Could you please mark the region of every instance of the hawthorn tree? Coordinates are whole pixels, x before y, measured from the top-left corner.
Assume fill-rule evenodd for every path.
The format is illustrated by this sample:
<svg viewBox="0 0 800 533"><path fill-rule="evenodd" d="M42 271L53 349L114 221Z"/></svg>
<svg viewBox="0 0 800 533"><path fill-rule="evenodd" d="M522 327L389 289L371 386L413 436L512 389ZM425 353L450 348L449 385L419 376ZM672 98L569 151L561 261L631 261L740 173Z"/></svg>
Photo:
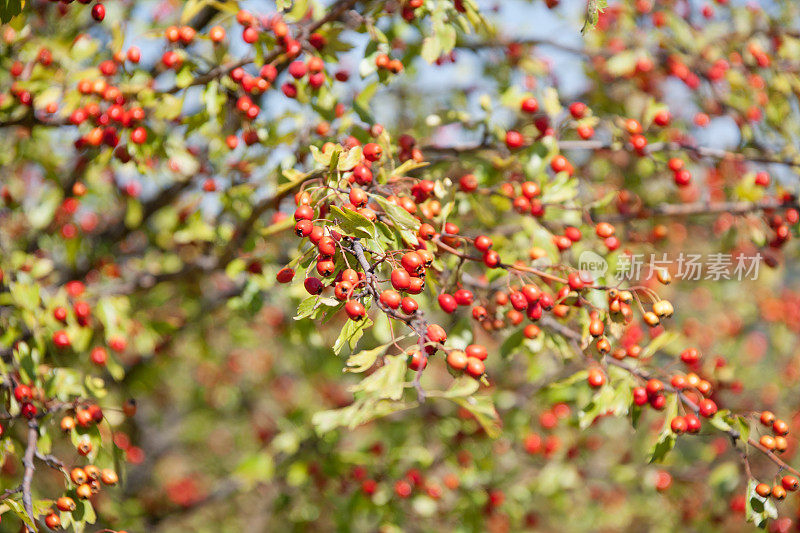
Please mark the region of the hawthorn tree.
<svg viewBox="0 0 800 533"><path fill-rule="evenodd" d="M797 446L800 308L791 238L798 226L800 5L794 2L582 1L478 2L474 0L280 0L267 5L229 0L173 2L0 0L0 394L0 530L149 531L364 530L749 530L753 525L783 532L794 528L800 473L792 465Z"/></svg>

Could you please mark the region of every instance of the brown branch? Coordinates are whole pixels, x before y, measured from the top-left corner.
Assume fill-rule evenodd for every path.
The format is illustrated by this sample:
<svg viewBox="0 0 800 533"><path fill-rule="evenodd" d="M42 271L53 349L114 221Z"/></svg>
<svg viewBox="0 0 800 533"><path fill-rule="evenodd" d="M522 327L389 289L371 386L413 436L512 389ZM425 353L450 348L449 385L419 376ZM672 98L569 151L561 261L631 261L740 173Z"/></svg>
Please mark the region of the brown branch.
<svg viewBox="0 0 800 533"><path fill-rule="evenodd" d="M58 127L67 126L71 124L66 118L56 118L46 119L39 117L32 111L19 117L6 120L0 122L0 128L20 126L30 128L35 126L54 127Z"/></svg>
<svg viewBox="0 0 800 533"><path fill-rule="evenodd" d="M634 219L642 219L663 216L668 217L717 214L722 213L728 213L734 215L742 215L766 210L777 209L800 208L800 202L784 202L774 199L766 199L755 202L697 202L682 204L663 204L652 207L645 207L636 212L613 214L602 216L593 216L592 220L613 222Z"/></svg>
<svg viewBox="0 0 800 533"><path fill-rule="evenodd" d="M428 357L425 347L428 323L421 312L417 311L413 315L405 316L385 305L380 300L380 295L375 283L374 266L367 261L363 247L357 240L353 240L351 248L343 248L355 256L366 276L366 288L372 295L375 303L379 309L389 316L405 323L418 337L419 351L424 361L416 372L414 379L412 383L417 392L419 402L423 404L427 395L421 385L421 376L426 364Z"/></svg>
<svg viewBox="0 0 800 533"><path fill-rule="evenodd" d="M36 450L35 457L44 463L51 468L60 472L66 476L69 476L65 466L63 462L53 455L49 454L43 454L37 451Z"/></svg>
<svg viewBox="0 0 800 533"><path fill-rule="evenodd" d="M800 167L800 159L790 159L782 158L773 153L764 151L747 153L694 145L689 143L671 142L656 142L645 147L644 153L649 154L660 152L671 152L688 151L701 158L724 159L769 164L775 164L793 167ZM565 140L558 143L560 150L601 150L620 151L627 150L626 146L620 143L610 143L594 140Z"/></svg>
<svg viewBox="0 0 800 533"><path fill-rule="evenodd" d="M34 516L31 487L35 470L34 457L36 452L38 439L38 423L35 418L28 421L28 434L26 451L23 458L24 472L23 479L21 487L23 508L33 524L36 521ZM30 530L26 525L26 531Z"/></svg>
<svg viewBox="0 0 800 533"><path fill-rule="evenodd" d="M735 152L727 150L676 142L658 142L647 145L644 150L645 155L660 152L677 152L684 151L689 152L700 158L707 158L720 160L725 159L765 164L776 164L800 169L800 159L783 158L771 152L764 150L759 151ZM448 146L438 145L428 145L421 148L423 152L447 155L455 157L487 150L502 150L503 146L485 142L473 144L465 144ZM617 142L607 142L596 140L559 140L558 145L559 149L564 150L624 151L632 151L625 143Z"/></svg>
<svg viewBox="0 0 800 533"><path fill-rule="evenodd" d="M500 263L497 267L509 270L514 270L532 274L546 280L566 284L567 280L564 279L534 268L518 265ZM443 250L456 256L463 259L479 262L484 262L481 257L469 255L459 251L443 243L438 236L433 239L433 241L436 245Z"/></svg>
<svg viewBox="0 0 800 533"><path fill-rule="evenodd" d="M7 489L0 493L0 501L2 501L22 491L22 487L21 485L16 487Z"/></svg>
<svg viewBox="0 0 800 533"><path fill-rule="evenodd" d="M516 40L500 40L477 42L458 43L457 48L475 51L494 48L507 49L512 46L540 47L538 46L550 47L565 52L577 55L588 56L592 54L589 50L582 48L575 47L547 39L520 39ZM594 55L604 55L598 53Z"/></svg>

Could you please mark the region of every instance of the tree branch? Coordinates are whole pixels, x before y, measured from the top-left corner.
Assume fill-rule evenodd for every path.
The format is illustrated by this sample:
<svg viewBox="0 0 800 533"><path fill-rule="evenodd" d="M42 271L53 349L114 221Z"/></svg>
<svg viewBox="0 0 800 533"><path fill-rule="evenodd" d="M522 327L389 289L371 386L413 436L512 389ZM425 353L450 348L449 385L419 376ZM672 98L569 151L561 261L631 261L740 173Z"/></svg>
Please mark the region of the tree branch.
<svg viewBox="0 0 800 533"><path fill-rule="evenodd" d="M742 215L754 212L776 209L800 208L800 203L795 201L785 202L774 199L767 199L755 202L698 202L682 204L663 204L652 207L646 207L632 213L623 213L592 217L593 220L613 222L634 219L643 219L662 216L669 217L699 215L706 215L722 213L728 213L734 215Z"/></svg>
<svg viewBox="0 0 800 533"><path fill-rule="evenodd" d="M37 521L34 516L33 508L31 487L35 470L34 457L37 451L38 433L38 423L35 418L28 421L28 433L26 450L23 458L24 472L23 479L21 487L23 508L33 524ZM30 530L26 526L26 531Z"/></svg>

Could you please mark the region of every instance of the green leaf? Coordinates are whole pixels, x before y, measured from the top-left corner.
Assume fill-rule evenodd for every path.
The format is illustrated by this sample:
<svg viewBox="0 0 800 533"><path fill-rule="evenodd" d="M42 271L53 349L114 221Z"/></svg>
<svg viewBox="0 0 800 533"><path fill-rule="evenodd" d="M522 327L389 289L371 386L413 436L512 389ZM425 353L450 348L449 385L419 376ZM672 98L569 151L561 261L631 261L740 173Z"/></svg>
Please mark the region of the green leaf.
<svg viewBox="0 0 800 533"><path fill-rule="evenodd" d="M127 207L125 215L125 226L128 228L134 228L138 227L142 220L143 216L143 208L141 203L136 198L128 198L127 203Z"/></svg>
<svg viewBox="0 0 800 533"><path fill-rule="evenodd" d="M650 452L650 463L662 463L669 451L671 451L675 444L677 439L675 434L671 432L663 432Z"/></svg>
<svg viewBox="0 0 800 533"><path fill-rule="evenodd" d="M348 151L343 159L339 158L336 168L340 171L348 171L352 169L361 161L363 154L361 146L356 146ZM330 162L333 164L333 161Z"/></svg>
<svg viewBox="0 0 800 533"><path fill-rule="evenodd" d="M168 94L161 95L161 100L155 107L154 117L158 119L169 120L175 120L180 114L183 106L183 102L181 98Z"/></svg>
<svg viewBox="0 0 800 533"><path fill-rule="evenodd" d="M778 514L777 509L770 497L764 498L758 495L754 488L758 485L758 481L754 479L750 479L748 483L746 494L746 521L753 522L756 527L762 528L766 527L769 518L777 518Z"/></svg>
<svg viewBox="0 0 800 533"><path fill-rule="evenodd" d="M309 149L315 162L322 166L327 167L330 165L331 161L332 152L323 153L317 146L311 145Z"/></svg>
<svg viewBox="0 0 800 533"><path fill-rule="evenodd" d="M339 225L344 232L350 236L362 238L374 238L375 228L375 224L371 221L361 214L348 209L344 210L336 206L331 206L330 211L338 216Z"/></svg>
<svg viewBox="0 0 800 533"><path fill-rule="evenodd" d="M637 51L627 50L619 53L610 58L606 64L609 73L615 76L622 76L630 73L634 71L639 57Z"/></svg>
<svg viewBox="0 0 800 533"><path fill-rule="evenodd" d="M741 416L737 416L735 419L735 427L739 432L741 441L745 442L749 439L750 435L750 422L745 417Z"/></svg>
<svg viewBox="0 0 800 533"><path fill-rule="evenodd" d="M11 498L6 499L2 502L21 520L22 520L24 524L28 526L32 531L37 532L38 530L35 523L32 519L25 511L22 502Z"/></svg>
<svg viewBox="0 0 800 533"><path fill-rule="evenodd" d="M35 312L39 308L40 298L39 285L34 283L28 283L19 282L10 284L10 292L15 305L23 309Z"/></svg>
<svg viewBox="0 0 800 533"><path fill-rule="evenodd" d="M0 0L0 23L4 23L8 22L15 16L22 12L22 0Z"/></svg>
<svg viewBox="0 0 800 533"><path fill-rule="evenodd" d="M346 363L347 368L344 369L345 372L360 373L367 370L373 366L379 355L383 354L393 343L388 343L369 350L364 350L349 357Z"/></svg>
<svg viewBox="0 0 800 533"><path fill-rule="evenodd" d="M351 388L352 393L361 391L379 398L397 400L401 399L404 387L405 387L404 380L407 368L406 356L400 355L396 356L388 356L384 358L384 365L356 385Z"/></svg>
<svg viewBox="0 0 800 533"><path fill-rule="evenodd" d="M587 27L595 28L599 20L599 13L603 11L607 6L607 0L588 0L587 5L587 10L586 19L580 33L584 33Z"/></svg>
<svg viewBox="0 0 800 533"><path fill-rule="evenodd" d="M180 19L181 23L185 25L199 13L207 4L207 0L188 0L185 4L182 11Z"/></svg>
<svg viewBox="0 0 800 533"><path fill-rule="evenodd" d="M441 42L434 36L430 36L423 39L420 55L425 61L432 64L442 55Z"/></svg>
<svg viewBox="0 0 800 533"><path fill-rule="evenodd" d="M350 349L354 349L358 341L363 334L363 331L372 325L372 320L365 316L363 319L356 321L352 320L348 320L343 327L334 345L334 353L338 356L346 344L349 345Z"/></svg>
<svg viewBox="0 0 800 533"><path fill-rule="evenodd" d="M390 177L402 176L416 169L425 167L429 165L429 162L419 162L412 159L408 159L399 166L397 167L391 172Z"/></svg>
<svg viewBox="0 0 800 533"><path fill-rule="evenodd" d="M450 399L470 396L478 391L480 384L478 380L466 375L463 375L454 380L450 387L445 391L428 391L426 396L433 397L446 398Z"/></svg>
<svg viewBox="0 0 800 533"><path fill-rule="evenodd" d="M650 342L642 351L639 358L646 359L653 356L658 351L662 349L670 343L680 337L680 334L674 331L665 331Z"/></svg>
<svg viewBox="0 0 800 533"><path fill-rule="evenodd" d="M325 435L337 427L346 427L353 429L360 425L381 417L414 407L418 404L414 402L407 403L367 397L357 399L352 405L343 408L318 412L313 415L312 422L318 435Z"/></svg>
<svg viewBox="0 0 800 533"><path fill-rule="evenodd" d="M415 218L403 208L392 203L382 196L373 194L370 193L370 197L374 199L393 222L403 228L408 229L413 231L417 231L420 225L419 221Z"/></svg>
<svg viewBox="0 0 800 533"><path fill-rule="evenodd" d="M300 320L306 318L316 318L324 311L328 308L336 307L340 305L339 301L335 299L315 296L310 296L301 302L297 309L297 313L293 320Z"/></svg>
<svg viewBox="0 0 800 533"><path fill-rule="evenodd" d="M565 172L559 174L554 182L544 190L541 200L544 203L552 204L555 203L563 203L576 197L578 193L578 182L577 178L570 178Z"/></svg>
<svg viewBox="0 0 800 533"><path fill-rule="evenodd" d="M599 417L609 413L619 416L627 415L631 401L631 388L628 383L623 383L615 388L608 384L597 391L590 402L579 414L579 424L581 429L586 429Z"/></svg>
<svg viewBox="0 0 800 533"><path fill-rule="evenodd" d="M663 462L667 454L671 451L675 444L677 439L676 435L672 432L670 427L671 421L678 413L678 395L673 393L667 401L664 418L664 426L660 434L658 439L651 450L649 463L659 463Z"/></svg>
<svg viewBox="0 0 800 533"><path fill-rule="evenodd" d="M35 229L42 229L49 225L56 211L62 200L62 195L60 191L53 189L48 189L31 208L26 214L30 225Z"/></svg>
<svg viewBox="0 0 800 533"><path fill-rule="evenodd" d="M257 453L241 461L234 471L234 476L239 480L245 484L245 488L252 488L256 483L270 480L274 472L274 462L271 456L266 453Z"/></svg>
<svg viewBox="0 0 800 533"><path fill-rule="evenodd" d="M472 396L467 398L453 398L457 404L471 412L486 433L491 438L496 438L500 436L501 430L500 419L490 396Z"/></svg>
<svg viewBox="0 0 800 533"><path fill-rule="evenodd" d="M87 500L76 500L76 509L72 513L73 518L77 521L93 524L96 522L97 517L91 503Z"/></svg>
<svg viewBox="0 0 800 533"><path fill-rule="evenodd" d="M520 328L503 340L503 344L500 345L500 356L504 359L511 355L521 345L525 338L524 328Z"/></svg>
<svg viewBox="0 0 800 533"><path fill-rule="evenodd" d="M185 65L180 69L175 78L175 83L177 87L181 88L185 88L190 86L194 79L194 77L191 66Z"/></svg>

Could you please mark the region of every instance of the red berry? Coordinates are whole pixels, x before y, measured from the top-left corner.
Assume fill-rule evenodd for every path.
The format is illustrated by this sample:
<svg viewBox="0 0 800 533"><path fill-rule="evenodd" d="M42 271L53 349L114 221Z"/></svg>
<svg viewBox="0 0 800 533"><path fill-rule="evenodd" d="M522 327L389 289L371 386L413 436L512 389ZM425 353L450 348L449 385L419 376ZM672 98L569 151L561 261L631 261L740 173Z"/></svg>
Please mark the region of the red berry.
<svg viewBox="0 0 800 533"><path fill-rule="evenodd" d="M304 280L304 286L307 292L312 295L317 295L321 293L324 288L322 282L318 278L314 277L309 277Z"/></svg>
<svg viewBox="0 0 800 533"><path fill-rule="evenodd" d="M687 431L690 433L696 433L700 431L701 425L700 419L693 413L690 413L684 416L687 424Z"/></svg>
<svg viewBox="0 0 800 533"><path fill-rule="evenodd" d="M677 434L682 434L687 431L688 425L686 419L682 416L677 416L672 419L670 425L671 431Z"/></svg>
<svg viewBox="0 0 800 533"><path fill-rule="evenodd" d="M18 384L14 389L14 396L17 401L21 403L26 402L32 400L33 395L30 386L23 384Z"/></svg>
<svg viewBox="0 0 800 533"><path fill-rule="evenodd" d="M405 290L409 288L411 283L411 277L407 271L399 269L394 269L390 276L392 285L395 289L400 290Z"/></svg>
<svg viewBox="0 0 800 533"><path fill-rule="evenodd" d="M463 351L453 350L447 354L446 362L449 366L455 370L464 370L467 366L469 360L467 356Z"/></svg>
<svg viewBox="0 0 800 533"><path fill-rule="evenodd" d="M411 495L412 489L411 485L405 480L400 480L395 483L394 489L396 494L401 498L407 498Z"/></svg>
<svg viewBox="0 0 800 533"><path fill-rule="evenodd" d="M381 146L375 143L367 143L363 148L363 154L365 158L369 161L374 162L378 161L382 155L382 150Z"/></svg>
<svg viewBox="0 0 800 533"><path fill-rule="evenodd" d="M373 180L373 173L367 166L358 164L354 167L352 173L353 177L358 184L364 186L371 184Z"/></svg>
<svg viewBox="0 0 800 533"><path fill-rule="evenodd" d="M491 239L486 236L482 235L475 238L474 245L476 249L482 252L486 252L492 247L493 243Z"/></svg>
<svg viewBox="0 0 800 533"><path fill-rule="evenodd" d="M637 406L641 406L645 405L648 401L648 396L645 387L635 387L632 392L633 394L633 398L634 402Z"/></svg>
<svg viewBox="0 0 800 533"><path fill-rule="evenodd" d="M654 117L654 123L660 126L666 126L670 124L671 118L670 112L667 110L661 110L656 113Z"/></svg>
<svg viewBox="0 0 800 533"><path fill-rule="evenodd" d="M345 310L350 319L357 321L363 319L366 315L366 311L363 305L359 302L355 300L348 300L345 305Z"/></svg>
<svg viewBox="0 0 800 533"><path fill-rule="evenodd" d="M511 130L506 133L505 142L509 149L517 149L523 146L524 142L524 138L518 131Z"/></svg>
<svg viewBox="0 0 800 533"><path fill-rule="evenodd" d="M438 297L438 303L442 310L449 314L453 313L457 309L458 304L454 296L446 293L441 293Z"/></svg>
<svg viewBox="0 0 800 533"><path fill-rule="evenodd" d="M70 340L67 332L63 330L59 330L54 333L52 339L55 346L61 348L65 348L70 346Z"/></svg>
<svg viewBox="0 0 800 533"><path fill-rule="evenodd" d="M31 419L36 416L38 412L37 407L30 403L24 403L21 408L21 414L26 418Z"/></svg>
<svg viewBox="0 0 800 533"><path fill-rule="evenodd" d="M314 209L307 205L301 205L295 210L294 215L294 219L297 221L304 219L307 220L313 220L314 216Z"/></svg>
<svg viewBox="0 0 800 533"><path fill-rule="evenodd" d="M671 171L676 172L684 168L684 161L678 158L671 158L668 162L668 166Z"/></svg>
<svg viewBox="0 0 800 533"><path fill-rule="evenodd" d="M786 475L781 479L781 483L784 489L792 492L797 491L800 487L800 483L797 478L791 475Z"/></svg>
<svg viewBox="0 0 800 533"><path fill-rule="evenodd" d="M257 29L251 26L248 26L243 30L242 37L245 42L251 44L257 41L259 36L259 33Z"/></svg>
<svg viewBox="0 0 800 533"><path fill-rule="evenodd" d="M471 291L464 289L458 289L454 294L454 298L458 305L465 306L472 305L473 301L473 295Z"/></svg>
<svg viewBox="0 0 800 533"><path fill-rule="evenodd" d="M483 257L483 261L486 266L490 268L494 268L498 267L501 263L499 254L494 250L489 250L484 253Z"/></svg>
<svg viewBox="0 0 800 533"><path fill-rule="evenodd" d="M466 370L467 374L476 379L481 377L485 372L485 364L481 360L471 357L467 357L467 363Z"/></svg>
<svg viewBox="0 0 800 533"><path fill-rule="evenodd" d="M437 324L429 324L426 330L426 334L429 341L436 343L444 343L447 338L447 334L443 328Z"/></svg>
<svg viewBox="0 0 800 533"><path fill-rule="evenodd" d="M401 266L410 274L415 275L420 273L424 267L424 261L420 254L416 252L406 252L401 258Z"/></svg>
<svg viewBox="0 0 800 533"><path fill-rule="evenodd" d="M713 416L717 411L717 406L713 400L709 399L702 399L698 404L700 414L707 418Z"/></svg>
<svg viewBox="0 0 800 533"><path fill-rule="evenodd" d="M584 103L580 102L575 102L569 105L569 109L570 113L575 119L579 119L583 117L586 111L587 107Z"/></svg>
<svg viewBox="0 0 800 533"><path fill-rule="evenodd" d="M418 303L412 298L407 296L402 299L400 306L403 312L407 314L411 314L415 313L418 309Z"/></svg>
<svg viewBox="0 0 800 533"><path fill-rule="evenodd" d="M688 365L693 365L697 363L700 359L700 355L699 351L695 348L688 348L681 352L680 357L683 362Z"/></svg>
<svg viewBox="0 0 800 533"><path fill-rule="evenodd" d="M571 290L578 291L582 290L584 287L584 282L580 277L579 273L575 272L571 272L568 276L568 284Z"/></svg>
<svg viewBox="0 0 800 533"><path fill-rule="evenodd" d="M146 130L142 127L138 127L131 132L130 138L133 143L139 144L143 144L147 139L147 134Z"/></svg>
<svg viewBox="0 0 800 533"><path fill-rule="evenodd" d="M460 178L459 183L461 190L465 192L472 192L476 190L478 186L478 182L476 177L472 174L465 174Z"/></svg>
<svg viewBox="0 0 800 533"><path fill-rule="evenodd" d="M551 161L551 167L554 172L558 173L566 170L568 165L567 159L562 155L556 155Z"/></svg>
<svg viewBox="0 0 800 533"><path fill-rule="evenodd" d="M418 371L424 369L427 365L427 357L419 351L414 351L411 355L408 362L408 366L411 370Z"/></svg>
<svg viewBox="0 0 800 533"><path fill-rule="evenodd" d="M598 388L604 385L606 381L606 378L602 371L596 368L593 368L588 371L587 381L592 388Z"/></svg>
<svg viewBox="0 0 800 533"><path fill-rule="evenodd" d="M663 384L660 380L656 379L649 379L646 385L646 391L649 396L654 396L660 393L664 388Z"/></svg>
<svg viewBox="0 0 800 533"><path fill-rule="evenodd" d="M305 63L298 60L299 61L294 61L289 65L288 70L289 74L296 79L302 78L306 75L307 71L307 67Z"/></svg>
<svg viewBox="0 0 800 533"><path fill-rule="evenodd" d="M287 283L291 282L296 272L291 268L286 267L282 269L278 272L276 276L276 280L280 283Z"/></svg>
<svg viewBox="0 0 800 533"><path fill-rule="evenodd" d="M392 309L396 309L400 306L402 298L399 292L395 290L391 289L387 289L382 292L379 298L380 302L384 305Z"/></svg>
<svg viewBox="0 0 800 533"><path fill-rule="evenodd" d="M475 344L471 344L466 347L465 352L467 356L481 360L485 360L488 356L488 352L486 347L482 345Z"/></svg>
<svg viewBox="0 0 800 533"><path fill-rule="evenodd" d="M108 344L111 349L117 352L124 352L127 346L127 341L123 338L119 336L113 336L108 339Z"/></svg>
<svg viewBox="0 0 800 533"><path fill-rule="evenodd" d="M67 318L67 310L63 307L59 306L54 309L53 314L55 319L61 322L65 322Z"/></svg>
<svg viewBox="0 0 800 533"><path fill-rule="evenodd" d="M521 110L526 113L532 114L537 112L539 107L536 98L530 97L523 100L521 104Z"/></svg>
<svg viewBox="0 0 800 533"><path fill-rule="evenodd" d="M91 15L93 19L99 22L105 18L105 6L101 3L97 3L92 7L91 11Z"/></svg>
<svg viewBox="0 0 800 533"><path fill-rule="evenodd" d="M90 354L90 357L93 363L101 366L106 364L108 356L106 349L100 346L96 346L98 347L93 348Z"/></svg>

